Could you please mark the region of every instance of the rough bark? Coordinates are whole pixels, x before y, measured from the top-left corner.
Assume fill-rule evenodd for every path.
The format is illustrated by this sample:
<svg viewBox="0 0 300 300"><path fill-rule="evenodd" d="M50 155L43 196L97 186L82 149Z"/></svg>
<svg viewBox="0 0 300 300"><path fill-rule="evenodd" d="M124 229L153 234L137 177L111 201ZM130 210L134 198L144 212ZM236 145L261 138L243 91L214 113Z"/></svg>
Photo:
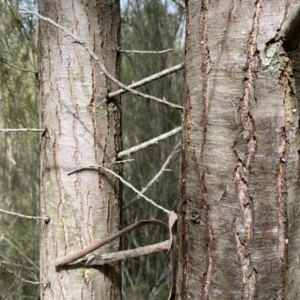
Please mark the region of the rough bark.
<svg viewBox="0 0 300 300"><path fill-rule="evenodd" d="M297 94L299 89L299 60L294 41L300 39L293 30L282 31L283 23L297 7L293 1L278 0L274 1L231 1L188 0L186 7L187 16L183 138L182 159L181 198L179 206L177 299L299 299L299 263L297 259L299 251L299 192L299 123Z"/></svg>
<svg viewBox="0 0 300 300"><path fill-rule="evenodd" d="M72 39L51 25L40 22L40 33L41 67L40 73L41 87L41 122L46 131L42 138L42 148L41 201L42 215L50 215L50 222L43 225L42 231L41 262L41 281L46 283L41 290L41 299L120 299L120 290L121 282L119 263L93 268L71 267L59 270L50 265L50 261L87 246L119 230L120 218L119 202L120 188L118 180L95 170L86 170L67 176L69 172L75 169L92 165L101 165L108 167L121 149L120 134L120 104L117 99L110 99L108 104L99 105L109 92L116 90L116 86L106 79L96 63L80 45L73 43ZM118 46L120 17L118 1L40 0L40 13L63 26L81 38L98 56L110 74L118 78L118 58L116 50ZM117 240L96 251L97 255L118 251L120 242Z"/></svg>

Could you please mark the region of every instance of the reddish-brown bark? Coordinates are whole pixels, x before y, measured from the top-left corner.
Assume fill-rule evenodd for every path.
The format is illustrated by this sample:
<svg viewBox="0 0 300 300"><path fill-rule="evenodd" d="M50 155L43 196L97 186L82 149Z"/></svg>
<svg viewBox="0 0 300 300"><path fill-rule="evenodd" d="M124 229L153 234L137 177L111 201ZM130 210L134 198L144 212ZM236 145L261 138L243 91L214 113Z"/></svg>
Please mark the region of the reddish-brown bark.
<svg viewBox="0 0 300 300"><path fill-rule="evenodd" d="M41 255L41 281L46 283L42 289L41 295L42 299L120 299L120 286L121 282L120 267L118 263L94 268L71 267L63 270L57 270L49 263L59 257L87 246L119 230L120 217L119 204L120 188L118 180L101 172L87 170L68 176L69 172L75 169L95 165L109 166L121 148L120 135L120 104L117 99L111 99L108 104L99 105L109 92L117 89L103 74L97 64L80 45L73 43L72 39L52 25L41 22L40 39L41 61L41 122L46 131L42 139L41 209L43 214L50 216L50 223L43 225ZM79 37L94 51L111 74L118 78L118 58L116 50L118 46L120 17L118 1L57 1L40 0L40 13L52 19ZM97 253L107 253L119 250L119 241L116 240L109 245L100 249Z"/></svg>
<svg viewBox="0 0 300 300"><path fill-rule="evenodd" d="M298 6L291 1L229 1L189 0L186 4L187 17L183 137L182 156L181 200L179 205L177 299L297 299L299 284L295 278L299 273L294 266L300 247L296 246L300 232L296 227L299 208L297 197L299 192L298 155L299 126L298 122L297 81L299 72L297 52L287 30L283 38L283 23Z"/></svg>

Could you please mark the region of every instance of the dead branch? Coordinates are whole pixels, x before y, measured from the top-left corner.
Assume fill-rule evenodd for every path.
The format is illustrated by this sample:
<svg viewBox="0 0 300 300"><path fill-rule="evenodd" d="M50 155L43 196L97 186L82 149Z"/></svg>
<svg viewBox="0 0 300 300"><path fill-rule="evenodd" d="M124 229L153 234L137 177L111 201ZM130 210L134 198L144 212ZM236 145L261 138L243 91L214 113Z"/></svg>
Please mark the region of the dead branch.
<svg viewBox="0 0 300 300"><path fill-rule="evenodd" d="M157 137L138 145L126 150L122 151L118 153L117 158L121 158L125 156L127 156L131 154L147 147L154 144L157 144L158 142L168 138L176 134L181 131L181 126L172 130Z"/></svg>
<svg viewBox="0 0 300 300"><path fill-rule="evenodd" d="M9 62L8 61L6 58L0 56L0 62L4 62L3 63L8 65L13 68L20 71L34 73L34 74L38 74L38 72L36 71L34 71L26 69L21 68L14 65Z"/></svg>
<svg viewBox="0 0 300 300"><path fill-rule="evenodd" d="M167 250L170 246L170 240L167 240L162 242L151 245L143 246L145 247L140 247L133 249L105 254L101 255L92 255L92 256L88 258L87 262L85 264L88 266L103 265L109 263L110 263L121 260L126 260L132 258L149 255L150 254L158 252Z"/></svg>
<svg viewBox="0 0 300 300"><path fill-rule="evenodd" d="M161 168L158 172L148 183L141 191L142 194L144 194L149 187L155 182L156 182L161 175L165 170L171 159L174 155L174 154L178 152L178 149L181 144L181 142L179 142L174 148L173 150L164 163ZM137 195L126 204L123 208L123 210L126 209L133 203L138 199L141 197L138 195Z"/></svg>
<svg viewBox="0 0 300 300"><path fill-rule="evenodd" d="M77 172L85 170L94 170L99 171L99 168L101 168L105 170L107 172L118 178L118 179L130 188L135 192L141 197L154 206L163 211L169 215L171 211L170 211L159 205L144 195L128 182L126 181L119 175L113 171L104 167L99 165L100 166L95 166L85 167L74 170L67 174L70 175L71 175Z"/></svg>
<svg viewBox="0 0 300 300"><path fill-rule="evenodd" d="M105 245L124 234L129 232L136 228L144 226L150 224L162 226L168 229L168 225L160 221L153 219L149 219L151 220L145 220L139 221L131 225L108 237L89 246L72 254L67 255L62 257L60 257L53 261L51 264L58 268L71 263L85 256L99 248Z"/></svg>
<svg viewBox="0 0 300 300"><path fill-rule="evenodd" d="M23 247L15 240L12 241L8 239L4 236L2 236L2 240L6 241L9 244L18 252L20 257L22 257L22 259L27 261L28 262L37 270L39 270L39 266L35 264L35 262L31 260L23 250ZM11 236L10 238L12 239Z"/></svg>
<svg viewBox="0 0 300 300"><path fill-rule="evenodd" d="M172 0L172 1L184 9L185 9L185 3L183 1L177 0Z"/></svg>
<svg viewBox="0 0 300 300"><path fill-rule="evenodd" d="M174 50L172 48L164 50L158 51L148 51L132 50L123 50L120 48L119 48L116 50L120 53L131 53L148 54L160 54L172 51Z"/></svg>
<svg viewBox="0 0 300 300"><path fill-rule="evenodd" d="M12 215L25 218L31 219L35 219L46 220L44 221L49 222L50 218L49 216L44 217L34 216L25 215L9 211L8 211L1 209L0 208L0 212L1 212Z"/></svg>
<svg viewBox="0 0 300 300"><path fill-rule="evenodd" d="M76 43L82 46L90 55L96 62L102 70L103 72L106 76L120 87L125 90L135 95L146 99L153 100L160 103L176 109L183 110L183 107L179 105L169 102L165 99L161 99L153 96L141 93L128 87L119 81L108 72L105 67L100 61L100 60L96 54L86 45L86 43L81 40L69 31L62 26L53 21L52 19L44 17L37 13L24 8L20 8L20 9L29 13L37 16L41 19L53 25L58 28L64 32L74 40L74 43Z"/></svg>
<svg viewBox="0 0 300 300"><path fill-rule="evenodd" d="M11 128L5 128L3 129L4 128L0 129L0 132L42 132L46 131L44 129L28 128L19 128L15 129Z"/></svg>
<svg viewBox="0 0 300 300"><path fill-rule="evenodd" d="M161 78L167 75L180 70L183 69L184 65L184 63L177 65L168 69L166 69L160 72L143 79L134 83L130 85L128 85L128 88L136 88L144 85L153 81ZM116 97L117 96L126 93L127 91L123 89L119 89L118 91L112 92L108 94L108 98Z"/></svg>
<svg viewBox="0 0 300 300"><path fill-rule="evenodd" d="M0 267L8 273L12 274L15 277L26 283L27 283L35 285L45 284L47 283L42 282L38 282L27 280L21 277L10 270L9 270L4 266L0 263Z"/></svg>

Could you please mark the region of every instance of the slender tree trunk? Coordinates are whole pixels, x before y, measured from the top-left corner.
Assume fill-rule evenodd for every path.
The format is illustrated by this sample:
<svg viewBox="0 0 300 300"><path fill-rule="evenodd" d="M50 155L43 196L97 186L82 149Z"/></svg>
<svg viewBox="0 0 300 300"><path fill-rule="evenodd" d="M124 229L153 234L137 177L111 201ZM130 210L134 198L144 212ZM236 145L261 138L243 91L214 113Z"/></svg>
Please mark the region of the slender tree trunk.
<svg viewBox="0 0 300 300"><path fill-rule="evenodd" d="M297 94L299 89L299 59L297 53L299 34L299 17L289 18L299 8L290 1L231 1L187 0L186 54L184 105L184 130L182 156L181 198L179 210L177 298L182 299L299 299L299 263L298 259L300 230L299 179L299 123ZM287 25L292 20L293 25Z"/></svg>
<svg viewBox="0 0 300 300"><path fill-rule="evenodd" d="M99 105L109 92L117 89L103 74L97 64L83 48L55 27L41 21L40 34L41 64L41 110L42 118L41 122L46 131L42 139L42 172L41 176L42 198L42 214L50 216L50 222L42 227L41 267L41 281L47 283L41 290L42 299L120 299L121 280L119 263L115 263L97 268L85 268L81 265L58 270L51 266L51 261L59 257L83 248L119 230L120 216L119 204L120 186L117 180L99 171L87 170L68 176L69 172L75 169L97 165L109 166L121 146L120 137L120 104L115 98L108 104ZM40 0L40 13L58 23L78 36L94 51L111 74L118 78L118 59L116 50L118 46L120 18L118 1L86 1ZM101 249L97 253L106 253L119 250L119 240Z"/></svg>

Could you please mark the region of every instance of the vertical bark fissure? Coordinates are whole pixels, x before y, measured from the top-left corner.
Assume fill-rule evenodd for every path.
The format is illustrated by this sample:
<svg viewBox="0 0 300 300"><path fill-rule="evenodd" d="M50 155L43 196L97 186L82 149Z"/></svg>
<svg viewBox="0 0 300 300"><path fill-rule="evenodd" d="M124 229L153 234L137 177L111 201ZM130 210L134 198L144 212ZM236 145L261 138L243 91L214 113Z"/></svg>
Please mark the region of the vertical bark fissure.
<svg viewBox="0 0 300 300"><path fill-rule="evenodd" d="M287 132L293 124L291 120L293 114L292 107L291 103L294 95L292 85L290 81L289 76L291 68L289 62L283 72L282 71L280 82L285 88L284 106L285 108L285 126L281 128L280 137L282 143L278 169L277 174L277 181L278 195L277 202L278 224L278 251L279 265L281 273L281 280L283 296L283 300L287 298L287 290L286 286L287 280L287 268L286 270L287 262L288 239L287 234L287 197L286 170L286 160L288 159L289 153L290 144L287 136Z"/></svg>
<svg viewBox="0 0 300 300"><path fill-rule="evenodd" d="M194 159L199 182L200 183L203 195L202 203L205 208L205 213L206 231L207 239L206 252L207 256L206 261L206 270L204 274L204 280L202 290L202 299L208 299L208 295L210 282L212 271L213 265L212 252L211 248L212 248L213 239L211 223L210 212L210 208L208 204L207 203L207 193L205 183L205 175L203 172L202 176L199 172L199 165L196 157L196 153L194 151Z"/></svg>
<svg viewBox="0 0 300 300"><path fill-rule="evenodd" d="M93 236L93 225L94 221L93 220L93 216L92 203L91 203L89 195L90 195L90 190L88 190L87 195L87 199L88 215L87 213L88 217L87 225L88 231L90 242L91 244L95 242Z"/></svg>
<svg viewBox="0 0 300 300"><path fill-rule="evenodd" d="M188 282L188 267L189 253L188 249L189 231L187 212L186 186L187 165L186 164L187 160L186 155L188 147L190 143L191 119L188 113L191 109L191 103L190 94L189 90L187 86L185 86L186 91L185 92L185 99L186 103L185 108L185 118L186 133L183 137L182 146L182 161L181 170L182 178L181 195L183 200L181 207L181 226L182 230L181 235L181 250L182 262L181 295L181 299L186 299L187 295Z"/></svg>
<svg viewBox="0 0 300 300"><path fill-rule="evenodd" d="M97 145L98 131L97 120L96 116L97 90L97 80L95 63L93 62L91 62L92 70L92 75L91 73L92 81L92 93L91 100L89 106L89 114L90 114L93 126L93 136L94 140L95 156L95 161L98 161L98 149Z"/></svg>
<svg viewBox="0 0 300 300"><path fill-rule="evenodd" d="M200 21L200 39L202 47L201 48L202 58L203 56L202 71L203 101L204 107L202 121L203 135L202 150L201 148L200 161L202 165L204 163L203 159L203 155L206 142L207 119L209 110L209 94L210 72L211 64L210 60L210 56L208 44L208 30L207 26L208 22L208 18L209 0L203 0L202 5ZM205 177L205 173L203 167L200 176L200 182L202 193L203 201L206 213L205 212L206 232L207 236L206 255L206 270L204 274L204 281L202 287L202 299L208 299L208 295L213 265L212 252L211 248L213 241L211 224L210 215L210 208L208 203Z"/></svg>
<svg viewBox="0 0 300 300"><path fill-rule="evenodd" d="M62 273L59 273L58 278L59 276L59 283L61 287L61 291L62 291L60 295L60 298L61 296L63 300L67 299L66 298L66 292L65 287L63 283L63 277L64 277ZM54 292L51 294L54 295ZM52 288L51 291L53 291ZM55 297L51 298L54 299L54 298Z"/></svg>
<svg viewBox="0 0 300 300"><path fill-rule="evenodd" d="M286 206L287 196L286 180L285 176L286 172L286 166L285 162L287 158L289 150L289 143L286 135L285 128L282 128L281 137L284 144L284 148L281 154L278 171L277 181L278 191L277 209L278 215L278 251L279 265L281 273L282 286L283 294L283 299L286 299L286 268L287 246L287 210Z"/></svg>
<svg viewBox="0 0 300 300"><path fill-rule="evenodd" d="M235 170L235 175L237 195L237 200L241 211L245 234L244 238L240 236L239 232L237 231L236 218L233 222L233 230L236 244L236 248L240 263L243 279L243 299L253 299L255 294L256 286L257 270L251 266L251 254L247 252L247 247L253 237L253 219L254 217L253 200L249 192L249 186L248 182L251 170L251 166L256 150L256 138L254 132L254 121L251 112L251 102L256 101L255 96L255 72L259 66L259 60L257 46L257 39L259 27L259 18L261 7L261 0L255 2L256 7L253 19L253 24L248 44L246 71L246 77L244 82L243 95L239 109L239 113L242 129L241 135L246 144L246 151L244 159L239 158L236 152L234 153L238 158L237 166Z"/></svg>
<svg viewBox="0 0 300 300"><path fill-rule="evenodd" d="M188 258L189 260L188 251L188 235L189 237L188 230L187 207L187 202L185 198L182 202L181 210L182 226L182 231L181 235L182 243L181 249L182 259L182 266L181 295L181 299L185 299L187 294L187 290L188 284L187 285L188 273ZM185 195L185 186L183 182L183 186L181 191L182 195ZM182 159L184 159L184 155L183 154ZM182 178L183 181L186 179Z"/></svg>
<svg viewBox="0 0 300 300"><path fill-rule="evenodd" d="M61 220L63 226L63 230L65 239L65 250L67 249L68 245L68 234L67 227L65 219L63 212L63 207L65 203L65 195L61 177L61 175L57 159L58 143L56 134L54 135L53 150L53 156L55 171L57 181L58 185L58 189L60 194L58 206L58 210L59 220Z"/></svg>

